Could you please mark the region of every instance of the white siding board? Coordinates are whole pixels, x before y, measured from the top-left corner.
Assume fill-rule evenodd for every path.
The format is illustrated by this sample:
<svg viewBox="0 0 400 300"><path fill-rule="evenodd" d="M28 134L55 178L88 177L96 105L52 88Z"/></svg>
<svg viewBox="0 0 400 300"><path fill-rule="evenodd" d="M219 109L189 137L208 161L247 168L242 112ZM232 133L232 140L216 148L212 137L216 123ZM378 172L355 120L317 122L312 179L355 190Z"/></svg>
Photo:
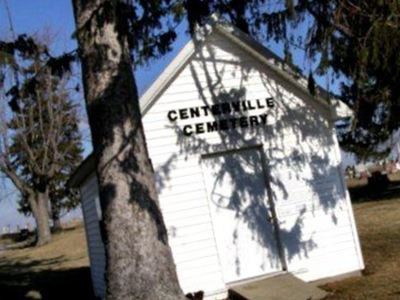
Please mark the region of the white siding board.
<svg viewBox="0 0 400 300"><path fill-rule="evenodd" d="M179 174L171 171L168 178L169 182L161 189L160 200L166 219L176 229L176 237L171 239L174 253L181 253L184 244L194 253L199 252L196 247L204 241L212 242L212 228L206 216L207 206L198 207L201 198L205 192L200 181L200 170L195 166L199 164L199 154L227 149L219 144L225 140L229 141L223 134L213 133L198 135L202 142L192 139L178 139L176 130L167 118L167 113L172 109L176 110L211 104L212 94L208 89L205 68L209 71L209 80L223 82L216 84L226 91L243 86L247 89L244 99L249 100L279 94L277 105L279 111L270 115L276 120L270 120L268 124L280 126L280 135L271 139L271 135L262 133L260 129L235 131L243 136L243 141L231 148L240 148L240 145L263 144L267 158L275 154L269 150L280 146L279 155L287 156L299 148L305 155L305 164L310 164L312 155L321 156L325 162L320 168L332 167L333 171L319 175L324 180L316 179L313 168L306 167L307 171L301 171L301 177L296 169L289 175L287 171L292 162L289 158L285 164L274 166L270 174L286 185L289 191L284 199L276 192L276 205L278 216L288 223L294 222L301 210L305 209L302 233L304 238L311 237L316 245L314 250L308 251L309 259L299 260L313 266L312 259L318 260L342 253L352 256L356 255L352 233L349 228L348 205L343 197L343 192L340 185L332 186L338 175L334 172L339 162L327 150L335 143L329 136L331 129L326 119L329 113L325 108L321 114L319 103L312 108L292 92L284 90L288 85L281 86L263 67L257 67L254 59L250 58L240 61L244 52L225 40L218 38L215 46L212 47L215 61L219 59L224 63L216 62L199 63L196 56L184 69L159 98L157 103L146 115L144 125L151 156L160 168L170 156L174 170L180 170L187 163L194 167L186 168ZM302 110L317 124L303 132L302 124L300 120L297 129L282 123L281 119L289 110ZM214 121L212 116L203 116L185 120L179 120L177 126ZM188 265L177 263L179 274L184 273ZM201 88L200 92L196 87L192 75L194 70ZM190 162L181 160L175 164L174 154L177 157L185 156ZM330 207L328 203L324 203L325 199L331 199L334 207ZM215 247L209 244L208 251L215 253ZM214 69L224 73L221 77L215 75ZM248 115L257 115L261 111L250 111ZM184 258L190 260L189 252L184 252ZM316 269L310 268L308 273L319 273ZM191 230L198 232L195 238L190 234ZM327 271L328 277L336 271ZM334 225L332 217L333 211L336 220ZM179 231L186 233L179 238ZM303 278L313 278L311 274ZM190 263L196 266L196 260ZM202 211L197 214L196 208ZM208 53L203 53L206 58Z"/></svg>
<svg viewBox="0 0 400 300"><path fill-rule="evenodd" d="M358 267L361 271L365 267L362 253L358 234L356 226L356 222L354 217L353 208L351 202L350 196L345 183L343 175L340 179L342 188L345 192L345 198L348 209L348 217L350 222L354 244L357 253ZM334 153L339 164L338 169L341 170L341 155L339 145L334 127L332 127L331 135L334 142Z"/></svg>
<svg viewBox="0 0 400 300"><path fill-rule="evenodd" d="M168 197L164 196L163 198L163 202L161 205L167 204L169 208L169 206L178 205L185 203L189 201L198 202L204 202L203 193L191 194L183 193L185 194L173 195ZM204 192L203 188L199 191Z"/></svg>
<svg viewBox="0 0 400 300"><path fill-rule="evenodd" d="M191 224L183 224L179 226L174 227L175 231L174 235L180 237L190 236L190 235L199 233L204 232L211 232L212 234L212 227L208 219L207 222L203 221L198 221Z"/></svg>
<svg viewBox="0 0 400 300"><path fill-rule="evenodd" d="M217 251L216 249L213 245L212 247L204 248L191 252L183 253L174 255L175 262L178 264L183 264L187 262L193 261L193 257L196 257L196 259L202 258L213 257L217 256ZM219 271L219 267L217 263L215 266L214 264L215 271Z"/></svg>
<svg viewBox="0 0 400 300"><path fill-rule="evenodd" d="M203 289L208 294L226 289L215 241L213 224L207 201L207 195L200 163L203 154L255 145L262 145L271 179L271 187L282 234L283 247L286 252L289 269L304 280L312 280L336 275L363 268L362 259L350 201L339 173L340 160L337 143L330 126L328 109L290 84L283 82L278 76L241 48L219 34L214 34L205 45L201 54L195 55L159 96L157 102L147 112L143 119L144 128L150 157L155 171L160 204L167 229L180 283L185 293ZM213 95L222 92L228 93L240 89L244 91L243 99L252 100L273 96L276 100L274 110L267 110L269 114L267 126L198 135L190 138L181 137L174 127L213 121L213 117L207 116L177 121L175 125L168 120L167 114L170 109L176 110L212 104ZM89 245L89 250L98 263L93 262L92 266L95 289L104 291L104 279L98 274L103 270L101 237L96 232L96 222L89 221L99 217L93 200L91 204L83 205L84 214L89 220L87 226L88 234L93 236ZM82 188L82 198L89 199L96 190L95 186L86 184ZM248 115L259 115L266 110L248 111ZM299 249L293 250L293 242L300 243ZM216 90L210 91L210 82ZM232 140L234 134L241 138ZM337 257L345 257L338 262Z"/></svg>
<svg viewBox="0 0 400 300"><path fill-rule="evenodd" d="M189 186L185 186L183 185L170 190L163 190L160 194L160 198L171 199L169 198L174 198L178 196L183 197L187 197L187 199L191 199L200 195L204 194L205 191L204 191L203 187L194 185ZM193 205L193 203L188 203L189 207ZM182 208L185 207L186 204L182 204Z"/></svg>
<svg viewBox="0 0 400 300"><path fill-rule="evenodd" d="M191 244L202 240L214 239L214 236L212 232L202 232L195 235L196 236L190 235L192 236L187 236L180 238L179 236L175 238L171 238L169 241L173 249L176 247L174 246L178 247L181 245Z"/></svg>
<svg viewBox="0 0 400 300"><path fill-rule="evenodd" d="M96 208L97 201L95 200L98 195L98 190L95 176L91 176L82 186L81 188L82 208L84 217L86 234L88 243L88 248L93 286L96 296L103 298L105 294L105 281L104 277L105 263L105 255L104 246L101 238L99 224L99 216L97 206Z"/></svg>
<svg viewBox="0 0 400 300"><path fill-rule="evenodd" d="M210 284L208 276L219 277L221 276L218 265L213 262L211 264L207 265L203 265L199 267L194 269L190 269L186 268L182 270L178 269L180 274L181 281L182 280L186 281L186 284L188 284L196 282L201 282ZM197 278L193 276L193 272L196 272ZM195 290L199 290L200 287L195 287L194 286ZM221 278L218 279L221 280Z"/></svg>
<svg viewBox="0 0 400 300"><path fill-rule="evenodd" d="M212 255L212 256L196 258L195 260L189 260L182 262L181 263L177 265L178 270L183 274L188 273L190 273L196 270L204 270L204 269L209 267L218 266L219 264L218 257L217 259L216 255Z"/></svg>
<svg viewBox="0 0 400 300"><path fill-rule="evenodd" d="M193 172L195 173L190 173L185 176L175 176L169 180L165 186L162 188L167 189L171 189L176 186L187 185L195 184L201 182L202 180L202 174L197 172Z"/></svg>
<svg viewBox="0 0 400 300"><path fill-rule="evenodd" d="M190 184L184 185L186 184L179 185L172 187L167 187L162 189L160 193L161 198L162 197L168 197L185 193L190 193L190 197L192 198L197 194L201 192L205 192L203 188L197 184L193 183L194 184Z"/></svg>
<svg viewBox="0 0 400 300"><path fill-rule="evenodd" d="M174 224L173 227L178 229L178 231L180 227L189 227L198 226L202 224L206 224L210 222L210 220L209 218L205 218L205 216L196 216L191 218L180 220L174 221L173 224ZM179 233L178 236L179 238Z"/></svg>
<svg viewBox="0 0 400 300"><path fill-rule="evenodd" d="M190 199L194 201L194 199L201 199L201 195L205 192L204 191L203 187L197 187L197 190L194 186L193 189L194 190L187 192L180 193L165 195L162 196L163 200L168 201L169 201L172 199L177 199L175 200L182 199Z"/></svg>
<svg viewBox="0 0 400 300"><path fill-rule="evenodd" d="M189 90L190 86L189 84L184 86L174 86L174 93L167 96L164 103L158 104L154 107L155 111L151 113L155 115L165 113L173 109L178 109L187 108L193 106L211 105L214 104L212 100L212 93L208 91L206 86L207 82L200 82L203 86L201 92L197 91ZM260 86L261 82L257 84L255 78L253 83L248 85L246 83L246 88L250 88L255 87L250 91L246 92L242 99L243 100L253 100L258 99L263 100L267 97L272 96L272 94L265 94L265 87ZM236 79L231 81L229 85L223 85L227 90L235 88L240 84L240 80ZM150 116L146 118L150 120ZM262 96L259 95L263 92ZM192 86L195 83L191 83Z"/></svg>
<svg viewBox="0 0 400 300"><path fill-rule="evenodd" d="M155 176L167 176L172 175L168 178L171 179L176 172L188 172L188 174L199 173L198 165L199 161L198 158L190 155L185 155L177 153L169 153L167 150L165 154L159 153L155 153L152 157L153 166L158 172ZM182 170L186 168L188 170Z"/></svg>
<svg viewBox="0 0 400 300"><path fill-rule="evenodd" d="M178 243L182 244L187 238L191 238L193 236L190 234L185 234L175 233L180 231L178 229L174 231L173 236L171 233L170 237L171 241L172 239L178 241ZM203 229L198 229L196 232L192 233L199 236L203 236L206 238L212 238L213 236L213 231L210 229L204 229L205 225L206 224L198 224L203 226L197 226L197 228L203 227ZM188 257L192 257L196 255L196 251L192 250L191 252L187 252L180 255L184 255L186 257L186 261ZM208 248L201 248L202 250L206 249L210 249ZM214 252L213 252L215 256L218 253ZM195 242L197 240L191 240ZM179 257L179 254L176 255ZM215 246L212 247L215 248Z"/></svg>
<svg viewBox="0 0 400 300"><path fill-rule="evenodd" d="M212 235L210 238L203 239L194 241L195 242L189 243L181 243L179 248L177 248L175 252L174 250L174 255L178 255L197 251L201 251L202 249L211 248L215 248L215 244L213 240L213 239Z"/></svg>
<svg viewBox="0 0 400 300"><path fill-rule="evenodd" d="M205 206L203 207L198 208L195 210L185 211L179 210L181 211L172 211L165 215L165 219L169 219L173 220L178 219L182 219L191 218L195 216L205 216L209 214L209 211L207 206Z"/></svg>

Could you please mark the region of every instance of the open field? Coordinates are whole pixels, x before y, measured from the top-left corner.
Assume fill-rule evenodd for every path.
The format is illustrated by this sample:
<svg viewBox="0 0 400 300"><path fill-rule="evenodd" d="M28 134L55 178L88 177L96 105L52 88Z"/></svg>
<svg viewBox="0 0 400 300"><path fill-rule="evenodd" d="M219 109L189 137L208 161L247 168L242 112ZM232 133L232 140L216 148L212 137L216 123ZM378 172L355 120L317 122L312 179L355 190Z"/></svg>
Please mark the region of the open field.
<svg viewBox="0 0 400 300"><path fill-rule="evenodd" d="M3 252L0 252L0 299L4 300L19 299L94 299L91 286L89 264L87 255L85 235L83 225L55 234L51 243L40 248L28 248Z"/></svg>
<svg viewBox="0 0 400 300"><path fill-rule="evenodd" d="M400 182L400 172L395 172L397 173L389 174L388 176L391 181L396 181Z"/></svg>
<svg viewBox="0 0 400 300"><path fill-rule="evenodd" d="M90 275L86 250L86 243L82 226L59 233L55 235L52 243L39 249L29 248L0 253L0 299L28 299L24 296L30 291L33 296L40 293L43 299L94 299L91 288ZM362 277L352 278L324 285L323 288L333 293L326 300L400 299L400 198L354 204L354 210L361 241L366 268Z"/></svg>
<svg viewBox="0 0 400 300"><path fill-rule="evenodd" d="M349 299L375 299L379 300L388 299L400 299L400 197L399 199L368 202L354 205L354 210L362 248L364 259L366 266L362 277L352 278L338 282L325 285L324 289L334 292L334 295L326 298L330 300L335 299L342 300Z"/></svg>

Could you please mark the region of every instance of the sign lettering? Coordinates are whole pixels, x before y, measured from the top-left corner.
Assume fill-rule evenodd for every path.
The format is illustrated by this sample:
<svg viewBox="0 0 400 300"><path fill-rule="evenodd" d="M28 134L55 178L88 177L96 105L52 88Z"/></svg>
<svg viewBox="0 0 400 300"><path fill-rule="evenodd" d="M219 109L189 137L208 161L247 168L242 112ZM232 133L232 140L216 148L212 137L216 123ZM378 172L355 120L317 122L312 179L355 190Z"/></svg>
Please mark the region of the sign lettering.
<svg viewBox="0 0 400 300"><path fill-rule="evenodd" d="M271 96L262 100L258 99L227 102L209 105L186 108L175 110L175 109L168 111L167 116L170 122L176 122L180 120L194 119L202 117L212 116L221 117L221 118L214 121L194 123L185 125L182 127L182 131L185 136L191 136L195 134L201 134L218 131L224 131L232 129L254 127L268 124L267 123L267 115L264 109L272 109L275 105L274 100ZM264 110L263 114L247 116L243 116L244 113L254 110L260 110L260 108Z"/></svg>

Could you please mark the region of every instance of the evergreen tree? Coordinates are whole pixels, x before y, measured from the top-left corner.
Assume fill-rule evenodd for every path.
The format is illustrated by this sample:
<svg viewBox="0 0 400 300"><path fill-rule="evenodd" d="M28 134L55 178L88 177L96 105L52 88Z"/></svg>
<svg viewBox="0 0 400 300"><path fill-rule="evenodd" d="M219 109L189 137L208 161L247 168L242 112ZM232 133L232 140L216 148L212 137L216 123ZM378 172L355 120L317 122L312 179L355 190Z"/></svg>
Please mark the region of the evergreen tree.
<svg viewBox="0 0 400 300"><path fill-rule="evenodd" d="M381 147L399 127L400 99L400 91L398 87L400 76L400 6L398 1L326 0L289 0L273 2L262 0L239 1L235 0L187 0L188 16L192 28L197 24L203 24L212 13L217 13L261 42L273 39L285 45L285 58L289 56L287 45L299 46L307 52L310 58L319 62L316 71L321 76L332 70L336 76L344 78L339 96L355 111L351 125L344 130L340 130L342 146L362 158L370 156L385 156L388 149ZM313 78L309 76L309 86L313 91ZM301 36L302 28L306 28L307 33Z"/></svg>

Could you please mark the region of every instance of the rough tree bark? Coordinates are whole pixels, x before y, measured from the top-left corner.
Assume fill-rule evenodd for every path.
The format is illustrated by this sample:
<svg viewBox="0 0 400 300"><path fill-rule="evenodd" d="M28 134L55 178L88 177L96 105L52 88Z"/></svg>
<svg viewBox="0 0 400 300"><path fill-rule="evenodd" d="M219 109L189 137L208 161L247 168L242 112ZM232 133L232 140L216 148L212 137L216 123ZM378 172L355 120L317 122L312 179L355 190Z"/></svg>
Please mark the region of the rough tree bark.
<svg viewBox="0 0 400 300"><path fill-rule="evenodd" d="M168 300L185 299L178 283L176 271L168 241L166 229L159 207L151 163L149 159L143 132L137 92L133 74L128 44L125 36L118 30L121 20L115 5L118 1L91 0L73 0L74 10L80 54L86 105L92 137L94 153L96 159L100 198L103 214L103 228L107 262L106 273L107 290L106 299L159 299Z"/></svg>
<svg viewBox="0 0 400 300"><path fill-rule="evenodd" d="M36 240L36 245L41 246L47 244L51 239L51 233L49 223L48 198L47 193L35 193L30 191L28 199L32 210L32 214L35 220L36 224L36 233L37 231Z"/></svg>
<svg viewBox="0 0 400 300"><path fill-rule="evenodd" d="M33 214L36 221L37 227L37 246L41 246L48 243L51 239L51 233L49 223L49 212L48 205L49 201L48 197L47 192L42 193L36 193L37 212Z"/></svg>
<svg viewBox="0 0 400 300"><path fill-rule="evenodd" d="M36 223L36 245L41 246L46 244L51 241L51 234L49 222L49 218L48 203L49 199L48 194L48 190L41 192L36 191L30 187L18 177L14 171L6 165L2 167L0 164L0 171L7 175L8 177L22 194L26 194L31 210Z"/></svg>
<svg viewBox="0 0 400 300"><path fill-rule="evenodd" d="M62 230L62 226L61 221L59 214L56 214L52 213L53 227L52 229L53 231L54 232Z"/></svg>

